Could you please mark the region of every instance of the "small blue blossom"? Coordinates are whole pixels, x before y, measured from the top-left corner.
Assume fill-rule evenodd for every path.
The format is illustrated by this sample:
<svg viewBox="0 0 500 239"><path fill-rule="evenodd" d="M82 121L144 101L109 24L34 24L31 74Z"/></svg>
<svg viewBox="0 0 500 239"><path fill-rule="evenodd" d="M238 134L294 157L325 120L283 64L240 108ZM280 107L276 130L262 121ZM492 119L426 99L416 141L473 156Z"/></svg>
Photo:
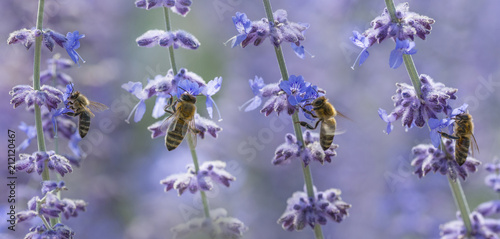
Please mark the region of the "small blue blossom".
<svg viewBox="0 0 500 239"><path fill-rule="evenodd" d="M177 98L181 98L182 94L183 94L186 92L191 95L196 96L200 95L204 89L206 87L201 87L195 82L194 82L187 80L183 80L181 81L180 81L177 87Z"/></svg>
<svg viewBox="0 0 500 239"><path fill-rule="evenodd" d="M30 228L30 232L23 238L27 239L43 239L47 238L68 239L73 239L75 234L75 233L72 229L67 226L60 223L57 223L57 224L53 226L52 230L48 230L45 226L44 224Z"/></svg>
<svg viewBox="0 0 500 239"><path fill-rule="evenodd" d="M361 66L366 60L369 56L369 52L367 50L370 45L368 38L356 31L353 31L353 35L350 39L355 45L361 48L362 48L362 50L356 59L352 67L350 68L354 69L354 66L359 59L359 66Z"/></svg>
<svg viewBox="0 0 500 239"><path fill-rule="evenodd" d="M415 157L411 163L415 168L414 174L417 174L421 178L431 171L437 172L438 171L443 175L448 175L455 181L459 175L465 181L469 173L476 172L481 162L471 157L467 157L466 162L461 166L455 161L455 145L451 139L444 139L443 146L446 152L434 147L432 144L420 144L412 148L412 151Z"/></svg>
<svg viewBox="0 0 500 239"><path fill-rule="evenodd" d="M56 54L54 57L47 60L47 69L41 72L40 73L40 83L42 84L46 84L50 82L48 81L56 80L59 84L66 85L70 84L72 81L72 77L59 70L64 69L71 67L75 64L70 59L60 58L59 54Z"/></svg>
<svg viewBox="0 0 500 239"><path fill-rule="evenodd" d="M496 192L500 192L500 162L497 158L493 163L489 163L485 165L485 169L489 172L485 179L485 184Z"/></svg>
<svg viewBox="0 0 500 239"><path fill-rule="evenodd" d="M460 215L457 212L457 220L452 221L447 223L440 226L440 235L442 239L458 239L465 238L488 239L497 239L499 238L498 234L500 233L500 220L496 219L488 218L484 218L484 216L479 213L473 210L469 216L472 227L471 232L468 232L466 228Z"/></svg>
<svg viewBox="0 0 500 239"><path fill-rule="evenodd" d="M68 142L68 146L74 155L79 158L84 158L86 155L81 149L79 146L79 143L82 139L78 131L74 131L76 132L73 134Z"/></svg>
<svg viewBox="0 0 500 239"><path fill-rule="evenodd" d="M447 115L452 112L452 108L448 105L448 101L456 99L455 93L456 93L458 89L447 87L443 83L435 82L430 76L423 74L420 75L421 87L421 96L418 97L413 86L405 83L396 83L397 88L396 93L392 98L395 108L390 114L384 113L383 109L379 109L379 114L382 119L389 124L397 120L401 119L404 127L410 128L414 125L418 127L423 127L428 119L432 118L437 119L437 114L442 112Z"/></svg>
<svg viewBox="0 0 500 239"><path fill-rule="evenodd" d="M428 121L429 127L431 130L430 135L431 141L434 146L434 147L439 148L439 144L441 143L441 134L438 132L442 132L442 129L447 128L448 126L450 134L453 130L453 124L455 121L454 117L459 114L465 113L468 106L468 104L463 104L463 105L453 110L448 118L445 118L440 120L432 118L431 117Z"/></svg>
<svg viewBox="0 0 500 239"><path fill-rule="evenodd" d="M208 82L206 87L204 88L202 93L207 97L206 102L206 107L210 118L213 118L213 105L214 105L218 113L220 122L222 119L220 112L217 106L211 97L215 94L220 90L222 81L222 77L217 77L212 80Z"/></svg>
<svg viewBox="0 0 500 239"><path fill-rule="evenodd" d="M19 151L26 149L30 144L32 140L36 138L37 135L36 128L34 125L28 125L24 122L22 121L18 127L20 130L24 132L27 136L27 138L15 149Z"/></svg>
<svg viewBox="0 0 500 239"><path fill-rule="evenodd" d="M394 126L392 124L396 119L395 115L393 114L388 115L386 111L386 110L379 108L378 113L380 118L387 123L387 126L385 132L387 134L389 134L392 130Z"/></svg>
<svg viewBox="0 0 500 239"><path fill-rule="evenodd" d="M300 58L303 59L305 58L305 49L303 45L296 45L295 43L291 43L291 46L296 55Z"/></svg>
<svg viewBox="0 0 500 239"><path fill-rule="evenodd" d="M279 85L282 90L286 92L288 101L292 106L295 106L300 103L304 100L304 95L306 91L306 89L310 86L310 82L305 82L303 77L299 75L300 76L291 75L288 80L289 81L281 81Z"/></svg>
<svg viewBox="0 0 500 239"><path fill-rule="evenodd" d="M79 65L79 60L82 60L83 63L86 63L76 51L80 46L80 44L79 40L85 36L84 34L80 35L78 30L73 32L74 33L68 32L66 36L67 40L64 44L64 47L71 58L75 63Z"/></svg>
<svg viewBox="0 0 500 239"><path fill-rule="evenodd" d="M303 229L308 225L312 228L314 228L316 224L325 225L329 219L338 223L342 222L349 215L347 210L353 206L343 201L341 197L341 190L333 188L322 192L317 192L315 187L314 189L314 197L310 198L305 191L299 191L294 193L287 201L287 206L285 211L277 222L282 225L283 229L290 231L299 231Z"/></svg>
<svg viewBox="0 0 500 239"><path fill-rule="evenodd" d="M142 118L146 110L146 107L145 100L149 98L144 92L142 89L142 83L140 82L133 82L129 81L128 83L122 85L122 88L133 94L135 96L140 100L132 110L129 116L126 121L128 123L131 116L134 111L135 111L134 120L136 122L140 121Z"/></svg>
<svg viewBox="0 0 500 239"><path fill-rule="evenodd" d="M396 39L396 46L394 50L392 50L390 55L389 62L390 67L394 69L398 68L402 63L403 61L403 54L409 55L413 55L418 51L414 48L415 46L415 42L408 40L401 41L398 39Z"/></svg>
<svg viewBox="0 0 500 239"><path fill-rule="evenodd" d="M195 170L194 165L190 164L187 167L187 173L175 174L168 177L160 181L160 184L164 184L166 186L165 190L166 192L174 189L178 191L179 196L183 194L187 189L192 193L196 193L198 190L209 191L213 189L213 182L219 183L228 187L230 186L230 182L235 180L235 177L226 171L225 172L226 163L219 161L209 161L201 164L199 170L197 174Z"/></svg>
<svg viewBox="0 0 500 239"><path fill-rule="evenodd" d="M56 189L61 190L66 190L65 183L64 181L58 181L60 182L54 181L42 181L42 188L41 186L42 195L46 195L49 191L52 191Z"/></svg>
<svg viewBox="0 0 500 239"><path fill-rule="evenodd" d="M185 223L180 224L170 229L174 234L173 238L183 238L191 233L195 233L200 232L204 235L209 235L213 238L221 238L234 239L241 238L248 229L239 219L227 216L227 211L222 208L218 208L210 211L210 219L202 217L193 218Z"/></svg>
<svg viewBox="0 0 500 239"><path fill-rule="evenodd" d="M251 21L250 21L245 13L236 12L236 16L232 16L232 19L235 26L237 30L240 34L232 38L232 43L231 47L234 48L234 47L239 45L247 38L247 34L249 33L252 28L251 25Z"/></svg>
<svg viewBox="0 0 500 239"><path fill-rule="evenodd" d="M244 111L247 112L255 109L261 105L262 103L262 94L261 89L265 86L264 81L262 77L255 76L254 80L250 79L249 80L249 84L251 88L254 95L254 97L248 101L243 104L243 105L239 107L239 111L240 110L244 107L245 107Z"/></svg>

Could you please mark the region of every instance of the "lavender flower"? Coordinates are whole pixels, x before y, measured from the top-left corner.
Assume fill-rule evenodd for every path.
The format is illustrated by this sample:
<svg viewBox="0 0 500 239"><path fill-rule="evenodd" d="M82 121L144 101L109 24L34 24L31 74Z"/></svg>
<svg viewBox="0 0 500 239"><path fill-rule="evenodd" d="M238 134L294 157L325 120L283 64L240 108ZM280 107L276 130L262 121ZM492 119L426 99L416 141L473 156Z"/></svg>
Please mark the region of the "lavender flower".
<svg viewBox="0 0 500 239"><path fill-rule="evenodd" d="M262 103L262 94L261 90L265 85L263 80L261 77L255 76L255 80L249 79L250 88L251 88L254 95L254 97L246 102L241 106L239 108L240 111L244 106L245 108L244 112L247 112L255 109L259 107Z"/></svg>
<svg viewBox="0 0 500 239"><path fill-rule="evenodd" d="M376 42L380 43L388 37L395 39L393 40L399 39L401 42L409 39L413 41L415 34L423 40L425 40L427 34L430 34L431 26L435 21L431 18L413 12L409 12L409 3L401 3L396 8L396 22L393 22L386 7L382 14L374 19L371 23L371 28L367 29L363 34L369 40L369 46L373 45Z"/></svg>
<svg viewBox="0 0 500 239"><path fill-rule="evenodd" d="M82 212L86 210L87 203L82 200L76 200L64 198L65 199L59 199L56 195L51 192L47 192L41 200L37 195L28 201L28 210L17 213L16 216L18 222L25 221L32 218L34 214L40 216L48 218L56 218L63 214L67 220L71 217L78 217L78 212ZM52 182L47 183L56 188L65 189L64 183L56 183L56 185L51 185ZM36 204L40 204L39 208Z"/></svg>
<svg viewBox="0 0 500 239"><path fill-rule="evenodd" d="M470 214L470 218L472 226L472 231L468 234L463 222L459 215L457 215L458 220L452 221L440 226L440 234L442 239L457 239L471 237L469 238L488 239L496 239L500 238L498 234L500 231L500 220L496 219L485 218L479 213L474 211Z"/></svg>
<svg viewBox="0 0 500 239"><path fill-rule="evenodd" d="M275 165L289 164L293 159L301 159L306 166L312 161L317 161L324 165L324 161L330 163L332 159L336 154L335 150L339 146L333 143L327 150L323 150L319 142L319 134L306 130L303 134L304 141L305 147L301 148L301 146L294 135L289 133L285 137L285 143L284 143L277 147L274 158L271 162Z"/></svg>
<svg viewBox="0 0 500 239"><path fill-rule="evenodd" d="M185 223L175 226L171 230L174 234L174 239L180 238L184 238L190 234L199 231L204 232L210 236L210 238L230 239L241 238L248 229L241 221L236 218L228 217L226 209L221 208L217 208L219 209L210 210L210 219L204 218L194 218Z"/></svg>
<svg viewBox="0 0 500 239"><path fill-rule="evenodd" d="M42 181L41 186L42 184L41 192L42 190L42 195L44 195L50 191L56 190L66 190L65 183L64 181L58 181L60 182L54 181Z"/></svg>
<svg viewBox="0 0 500 239"><path fill-rule="evenodd" d="M37 135L36 128L34 125L28 125L24 122L22 121L19 126L18 128L22 131L27 135L27 138L15 149L19 151L26 149L34 138L36 138Z"/></svg>
<svg viewBox="0 0 500 239"><path fill-rule="evenodd" d="M172 46L176 49L180 47L187 49L195 50L200 46L200 42L191 34L182 30L175 31L171 32L167 32L162 30L150 30L145 33L136 39L137 44L142 47L153 47L157 45L164 47L168 47Z"/></svg>
<svg viewBox="0 0 500 239"><path fill-rule="evenodd" d="M32 173L35 169L38 174L43 173L45 161L48 161L47 165L50 170L55 170L62 176L73 171L71 166L68 160L64 156L56 154L54 151L48 151L46 152L38 151L32 154L19 154L19 161L17 161L15 165L16 171L25 171L28 173Z"/></svg>
<svg viewBox="0 0 500 239"><path fill-rule="evenodd" d="M259 21L250 22L245 13L241 13L237 12L232 18L237 30L240 34L230 39L233 40L232 47L234 47L241 44L243 48L252 43L256 46L260 45L268 36L275 47L277 47L283 42L289 42L295 44L294 50L300 58L303 54L304 49L301 47L301 41L305 40L304 34L305 30L309 28L309 24L290 22L287 18L287 12L281 8L273 13L274 22L271 24L267 18L263 18Z"/></svg>
<svg viewBox="0 0 500 239"><path fill-rule="evenodd" d="M219 121L223 120L222 119L220 112L217 106L213 100L212 97L214 95L220 90L222 81L222 77L217 77L212 80L208 82L206 87L202 90L203 95L207 96L206 103L206 107L210 118L213 118L213 107L214 105L219 115Z"/></svg>
<svg viewBox="0 0 500 239"><path fill-rule="evenodd" d="M206 133L210 134L212 137L217 138L218 132L222 131L222 128L216 124L216 123L209 119L202 117L197 113L195 115L195 128L199 131L198 135L199 135L201 139L204 139ZM166 132L171 121L172 120L162 120L156 122L148 127L148 130L152 133L151 137L154 138L166 136Z"/></svg>
<svg viewBox="0 0 500 239"><path fill-rule="evenodd" d="M145 9L149 10L155 8L161 7L165 7L170 8L173 12L178 14L182 16L186 16L190 9L192 2L191 0L137 0L135 3L136 7Z"/></svg>
<svg viewBox="0 0 500 239"><path fill-rule="evenodd" d="M48 82L53 79L56 80L59 84L63 85L67 85L72 83L72 77L68 75L63 72L60 72L61 69L66 69L73 66L74 65L72 60L67 59L63 58L59 58L58 54L57 53L54 57L47 60L47 65L48 65L47 69L41 72L40 73L40 83L43 84L49 83Z"/></svg>
<svg viewBox="0 0 500 239"><path fill-rule="evenodd" d="M225 172L226 163L219 161L209 161L202 164L199 169L198 173L195 172L194 165L190 164L187 167L187 173L175 174L168 177L160 181L160 184L166 185L165 191L169 191L175 188L181 196L187 188L191 193L195 193L199 190L208 191L212 190L214 182L230 187L230 181L234 181L236 178L226 171Z"/></svg>
<svg viewBox="0 0 500 239"><path fill-rule="evenodd" d="M490 174L487 175L485 179L485 184L497 192L500 192L500 161L495 159L494 163L489 163L485 165L485 168Z"/></svg>
<svg viewBox="0 0 500 239"><path fill-rule="evenodd" d="M413 47L415 47L415 42L411 41L407 39L407 40L402 41L397 38L396 39L396 45L395 49L391 52L389 60L389 64L391 68L395 69L399 67L403 62L403 54L410 55L416 54L417 50Z"/></svg>
<svg viewBox="0 0 500 239"><path fill-rule="evenodd" d="M314 198L309 198L306 192L299 191L294 193L287 201L287 207L283 215L279 218L278 223L282 225L283 229L290 231L296 230L298 231L303 229L307 225L311 226L311 228L314 228L316 224L326 225L328 219L332 220L339 223L348 216L348 210L352 206L341 200L341 190L333 188L322 192L318 192L314 188Z"/></svg>
<svg viewBox="0 0 500 239"><path fill-rule="evenodd" d="M129 123L129 120L133 112L135 111L134 120L135 122L139 122L142 118L146 110L146 107L145 100L149 98L147 94L142 90L142 83L140 82L133 82L129 81L128 83L122 85L122 88L133 94L135 96L140 100L134 107L131 112L129 116L126 120L127 123Z"/></svg>
<svg viewBox="0 0 500 239"><path fill-rule="evenodd" d="M53 226L53 230L48 230L42 223L42 225L30 228L30 233L28 233L25 237L25 239L43 239L47 238L68 239L73 239L75 234L73 230L67 226L60 223L57 224Z"/></svg>
<svg viewBox="0 0 500 239"><path fill-rule="evenodd" d="M500 213L500 200L495 200L479 204L475 210L476 211L482 215L485 216L489 216Z"/></svg>
<svg viewBox="0 0 500 239"><path fill-rule="evenodd" d="M396 120L402 119L402 125L409 129L415 125L422 128L425 124L426 120L432 118L437 119L436 114L443 112L447 115L451 112L451 106L448 105L448 100L452 100L456 99L455 93L457 92L457 89L447 87L441 83L435 83L433 79L429 76L422 73L420 76L422 96L417 96L414 87L405 83L396 83L397 88L396 93L392 98L395 108L390 114L387 114L385 110L379 108L379 115L384 121L388 123L387 129L387 133L390 133L391 125Z"/></svg>
<svg viewBox="0 0 500 239"><path fill-rule="evenodd" d="M67 40L64 44L64 47L71 58L75 63L76 64L80 65L79 62L81 59L84 64L85 62L76 51L80 46L79 38L80 39L86 36L84 34L80 35L78 31L74 31L73 33L69 32L68 32L66 36Z"/></svg>
<svg viewBox="0 0 500 239"><path fill-rule="evenodd" d="M35 41L35 31L24 28L10 33L9 37L7 41L7 44L14 44L18 43L22 44L28 49L30 48Z"/></svg>
<svg viewBox="0 0 500 239"><path fill-rule="evenodd" d="M411 164L411 165L415 167L415 173L421 178L432 170L435 172L439 171L443 175L447 175L455 181L458 175L465 181L469 173L477 172L477 168L481 163L481 162L471 157L467 158L465 163L461 166L455 161L455 145L452 140L444 139L443 144L445 151L436 148L430 144L421 144L413 147L412 151L415 156Z"/></svg>
<svg viewBox="0 0 500 239"><path fill-rule="evenodd" d="M32 86L26 85L18 85L13 87L13 89L8 93L13 96L10 102L15 108L24 103L26 103L28 107L32 107L36 102L40 107L45 105L49 110L57 108L58 103L62 102L61 98L62 98L63 93L59 90L53 87L47 85L43 85L40 90L34 90Z"/></svg>
<svg viewBox="0 0 500 239"><path fill-rule="evenodd" d="M303 77L299 76L291 75L288 80L289 81L282 81L279 83L280 87L287 95L288 102L293 106L295 106L303 102L305 93L307 88L311 85L309 82L305 82Z"/></svg>
<svg viewBox="0 0 500 239"><path fill-rule="evenodd" d="M365 62L369 55L369 53L367 50L370 45L369 42L368 38L356 31L353 31L353 35L350 39L355 45L361 48L362 48L362 50L356 59L352 67L350 68L354 69L354 66L355 64L358 60L359 58L359 66Z"/></svg>

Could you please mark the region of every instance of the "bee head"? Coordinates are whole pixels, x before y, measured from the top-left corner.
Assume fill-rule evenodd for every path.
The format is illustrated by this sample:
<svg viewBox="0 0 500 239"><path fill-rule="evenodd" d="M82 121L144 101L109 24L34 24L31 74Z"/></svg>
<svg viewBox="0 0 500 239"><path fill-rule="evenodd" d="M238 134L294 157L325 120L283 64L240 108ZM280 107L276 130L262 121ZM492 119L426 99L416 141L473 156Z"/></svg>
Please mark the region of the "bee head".
<svg viewBox="0 0 500 239"><path fill-rule="evenodd" d="M455 116L456 120L459 121L467 121L471 119L470 113L469 115L468 112L464 112L464 113L459 114Z"/></svg>
<svg viewBox="0 0 500 239"><path fill-rule="evenodd" d="M312 106L316 108L316 107L320 107L324 105L327 100L325 96L321 96L317 98L312 102Z"/></svg>
<svg viewBox="0 0 500 239"><path fill-rule="evenodd" d="M192 95L187 92L184 92L181 96L181 100L184 101L189 102L194 104L195 102L196 104L196 97Z"/></svg>
<svg viewBox="0 0 500 239"><path fill-rule="evenodd" d="M73 100L78 98L80 94L80 92L78 91L74 91L76 92L72 92L69 98L70 99L72 99Z"/></svg>

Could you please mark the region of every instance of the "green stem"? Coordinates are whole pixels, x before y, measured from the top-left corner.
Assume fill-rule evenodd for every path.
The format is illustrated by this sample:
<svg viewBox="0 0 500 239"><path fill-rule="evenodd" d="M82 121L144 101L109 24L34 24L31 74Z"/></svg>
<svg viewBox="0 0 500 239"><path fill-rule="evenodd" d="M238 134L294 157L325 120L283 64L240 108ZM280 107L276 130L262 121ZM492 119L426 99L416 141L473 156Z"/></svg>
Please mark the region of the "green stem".
<svg viewBox="0 0 500 239"><path fill-rule="evenodd" d="M199 166L198 159L195 147L193 138L192 138L191 134L188 133L187 139L192 157L193 162L195 169L195 171L196 175L199 171ZM207 198L205 192L200 190L201 197L203 205L204 213L204 214L206 218L210 218L210 212ZM174 74L175 76L177 73L177 69L175 61L174 51L173 46L169 47L169 54L171 66ZM168 8L165 7L164 10L165 20L167 32L171 30L171 27Z"/></svg>
<svg viewBox="0 0 500 239"><path fill-rule="evenodd" d="M172 70L173 70L174 75L177 75L177 68L175 59L174 55L174 51L173 46L171 46L168 48L169 52L169 56ZM169 9L166 7L164 7L164 14L165 18L166 28L167 31L171 31L171 27L169 13Z"/></svg>
<svg viewBox="0 0 500 239"><path fill-rule="evenodd" d="M467 230L467 236L469 236L472 231L472 227L469 215L470 215L470 211L466 199L465 195L463 191L460 183L458 179L456 180L451 179L448 175L448 181L454 197L457 206L461 214L462 219Z"/></svg>
<svg viewBox="0 0 500 239"><path fill-rule="evenodd" d="M409 76L411 80L416 92L420 99L422 99L421 86L420 78L417 71L413 60L411 55L403 54L403 59ZM399 20L396 17L395 11L396 12L395 6L393 0L385 0L385 3L391 17L391 21L399 24Z"/></svg>
<svg viewBox="0 0 500 239"><path fill-rule="evenodd" d="M302 162L302 165L304 180L305 181L307 194L309 198L314 198L313 180L312 178L311 171L308 165L306 166L304 162ZM288 73L286 65L282 51L281 46L277 46L279 47L275 47L275 51L282 78L282 80L288 80ZM292 117L295 135L302 148L305 144L303 138L302 131L299 124L295 123L299 121L298 111L295 111ZM272 8L269 0L263 0L264 5L267 17L272 27L274 23ZM317 223L314 228L315 238L318 239L324 239L321 226Z"/></svg>

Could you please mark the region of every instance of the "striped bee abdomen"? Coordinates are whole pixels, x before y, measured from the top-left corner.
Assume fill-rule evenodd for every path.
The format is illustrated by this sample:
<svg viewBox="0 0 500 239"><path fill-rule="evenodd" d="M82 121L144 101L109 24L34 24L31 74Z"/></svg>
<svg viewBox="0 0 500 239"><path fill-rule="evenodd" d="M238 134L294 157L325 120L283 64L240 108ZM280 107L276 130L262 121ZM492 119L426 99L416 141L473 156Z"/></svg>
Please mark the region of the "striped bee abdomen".
<svg viewBox="0 0 500 239"><path fill-rule="evenodd" d="M176 124L174 129L167 132L166 140L165 140L168 151L174 150L174 149L178 147L183 140L186 132L183 132L183 128L186 123L182 118L179 118Z"/></svg>
<svg viewBox="0 0 500 239"><path fill-rule="evenodd" d="M87 134L89 130L90 126L91 117L90 116L86 111L80 113L79 122L79 133L81 138L84 138Z"/></svg>
<svg viewBox="0 0 500 239"><path fill-rule="evenodd" d="M460 166L464 164L468 155L468 153L470 145L470 138L466 137L458 137L460 138L456 141L455 148L455 157L456 161Z"/></svg>

